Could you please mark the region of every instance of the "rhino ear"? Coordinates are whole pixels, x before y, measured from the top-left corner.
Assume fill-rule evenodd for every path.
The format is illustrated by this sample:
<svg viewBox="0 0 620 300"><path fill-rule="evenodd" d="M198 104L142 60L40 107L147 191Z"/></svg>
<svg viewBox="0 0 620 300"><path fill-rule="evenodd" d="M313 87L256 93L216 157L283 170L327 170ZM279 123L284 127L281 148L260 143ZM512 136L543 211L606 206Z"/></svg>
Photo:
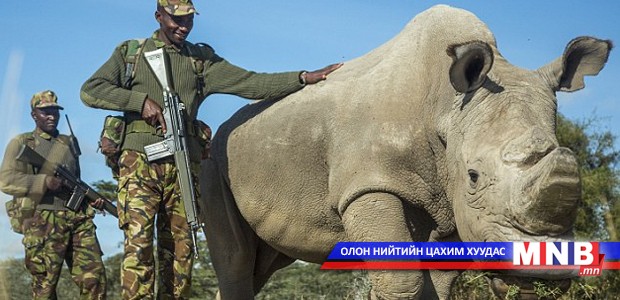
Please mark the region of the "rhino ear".
<svg viewBox="0 0 620 300"><path fill-rule="evenodd" d="M449 71L450 81L456 91L466 93L477 89L484 83L487 74L490 70L493 64L493 53L491 47L486 43L479 41L474 41L463 44L451 45L447 50L447 54L454 59Z"/></svg>
<svg viewBox="0 0 620 300"><path fill-rule="evenodd" d="M569 42L564 52L563 56L548 64L540 68L538 71L548 82L551 87L556 91L560 91L571 92L585 88L584 79L585 75L597 75L604 66L608 59L611 50L613 46L611 41L598 39L591 37L578 37Z"/></svg>

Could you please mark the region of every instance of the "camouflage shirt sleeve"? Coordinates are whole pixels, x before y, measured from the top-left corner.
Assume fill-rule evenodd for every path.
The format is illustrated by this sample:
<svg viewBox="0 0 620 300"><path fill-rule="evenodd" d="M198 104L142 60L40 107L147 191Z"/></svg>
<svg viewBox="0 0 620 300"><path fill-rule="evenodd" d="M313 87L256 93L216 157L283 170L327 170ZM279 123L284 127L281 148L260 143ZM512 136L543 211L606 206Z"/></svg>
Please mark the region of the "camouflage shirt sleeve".
<svg viewBox="0 0 620 300"><path fill-rule="evenodd" d="M22 197L27 196L33 198L40 198L46 193L45 178L48 175L42 174L33 174L33 172L29 172L29 168L33 168L24 162L16 160L20 147L25 144L25 138L18 136L10 141L6 149L0 170L0 190L5 193L17 197Z"/></svg>
<svg viewBox="0 0 620 300"><path fill-rule="evenodd" d="M81 87L80 97L84 104L90 107L119 111L141 113L144 102L147 96L146 93L125 89L122 82L126 66L124 60L126 46L124 42L115 49L112 55Z"/></svg>

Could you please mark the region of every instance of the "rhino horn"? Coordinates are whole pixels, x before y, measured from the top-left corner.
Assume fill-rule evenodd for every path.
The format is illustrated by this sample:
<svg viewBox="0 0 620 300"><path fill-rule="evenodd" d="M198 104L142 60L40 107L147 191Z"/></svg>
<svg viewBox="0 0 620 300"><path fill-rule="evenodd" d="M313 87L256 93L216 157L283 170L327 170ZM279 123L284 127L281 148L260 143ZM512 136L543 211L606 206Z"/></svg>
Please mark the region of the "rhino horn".
<svg viewBox="0 0 620 300"><path fill-rule="evenodd" d="M516 181L512 196L513 202L511 206L513 220L516 226L532 234L559 235L566 232L572 227L581 197L581 186L577 161L571 150L560 146L547 155L537 164L526 172Z"/></svg>

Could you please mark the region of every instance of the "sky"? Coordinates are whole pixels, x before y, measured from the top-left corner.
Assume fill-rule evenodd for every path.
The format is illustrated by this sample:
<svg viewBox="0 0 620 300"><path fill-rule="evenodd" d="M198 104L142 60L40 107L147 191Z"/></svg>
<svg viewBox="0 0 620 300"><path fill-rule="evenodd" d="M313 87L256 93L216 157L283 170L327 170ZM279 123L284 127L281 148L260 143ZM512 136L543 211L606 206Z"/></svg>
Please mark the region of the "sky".
<svg viewBox="0 0 620 300"><path fill-rule="evenodd" d="M200 14L196 16L193 29L188 41L209 43L220 56L241 67L258 72L271 72L318 69L335 62L344 62L361 56L391 39L417 14L436 4L445 4L469 10L479 17L495 35L500 53L513 64L526 69L536 69L560 56L568 42L578 36L586 35L620 42L620 1L575 1L571 0L537 1L472 1L370 0L325 0L303 1L279 0L193 0ZM0 149L2 156L9 140L18 133L32 130L35 124L30 117L29 100L34 93L48 89L55 90L64 109L59 127L61 132L68 133L64 114L68 115L83 152L81 159L83 181L90 183L100 180L112 180L110 171L104 164L103 156L95 151L104 117L117 112L87 108L79 99L80 86L111 54L115 46L127 39L148 37L158 27L154 15L156 0L66 0L62 1L15 1L0 11L0 26L4 29L0 35L0 133ZM576 121L597 117L596 130L610 131L617 137L620 133L620 111L615 90L620 82L620 54L617 49L612 51L608 63L598 76L586 78L586 89L570 94L558 93L559 112ZM208 98L199 110L199 117L215 129L248 101L234 96L213 95ZM100 242L106 256L122 252L122 234L114 217L97 215L95 221ZM23 257L22 236L10 230L4 206L0 205L0 258ZM0 203L10 199L8 195L0 193Z"/></svg>

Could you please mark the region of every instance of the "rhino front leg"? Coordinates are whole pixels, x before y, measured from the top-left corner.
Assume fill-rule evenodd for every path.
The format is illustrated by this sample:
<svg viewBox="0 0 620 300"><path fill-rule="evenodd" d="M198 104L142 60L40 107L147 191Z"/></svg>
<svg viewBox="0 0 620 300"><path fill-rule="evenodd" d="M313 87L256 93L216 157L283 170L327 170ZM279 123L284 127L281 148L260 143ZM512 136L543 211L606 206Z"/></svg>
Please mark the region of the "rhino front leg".
<svg viewBox="0 0 620 300"><path fill-rule="evenodd" d="M233 300L254 299L254 271L258 238L248 224L242 217L236 205L235 200L226 182L217 172L211 161L203 162L202 178L212 179L201 183L202 195L206 195L201 200L201 219L205 225L204 229L211 259L217 276L219 289L216 299Z"/></svg>
<svg viewBox="0 0 620 300"><path fill-rule="evenodd" d="M428 297L433 297L433 299L438 299L442 300L449 299L451 288L454 283L456 278L460 275L460 271L449 271L431 270L429 273L436 296L434 295Z"/></svg>
<svg viewBox="0 0 620 300"><path fill-rule="evenodd" d="M402 200L393 195L386 193L370 193L362 196L351 203L343 213L342 218L344 226L350 241L369 242L411 242L412 238L406 222ZM372 284L371 299L420 299L424 284L423 273L419 271L403 271L382 270L368 272Z"/></svg>
<svg viewBox="0 0 620 300"><path fill-rule="evenodd" d="M434 290L437 295L437 299L443 300L449 298L452 286L454 283L456 278L460 275L461 271L454 270L450 271L440 270L430 270L429 272ZM456 242L460 241L459 236L455 233L445 237L439 237L436 231L433 231L429 238L429 242Z"/></svg>

